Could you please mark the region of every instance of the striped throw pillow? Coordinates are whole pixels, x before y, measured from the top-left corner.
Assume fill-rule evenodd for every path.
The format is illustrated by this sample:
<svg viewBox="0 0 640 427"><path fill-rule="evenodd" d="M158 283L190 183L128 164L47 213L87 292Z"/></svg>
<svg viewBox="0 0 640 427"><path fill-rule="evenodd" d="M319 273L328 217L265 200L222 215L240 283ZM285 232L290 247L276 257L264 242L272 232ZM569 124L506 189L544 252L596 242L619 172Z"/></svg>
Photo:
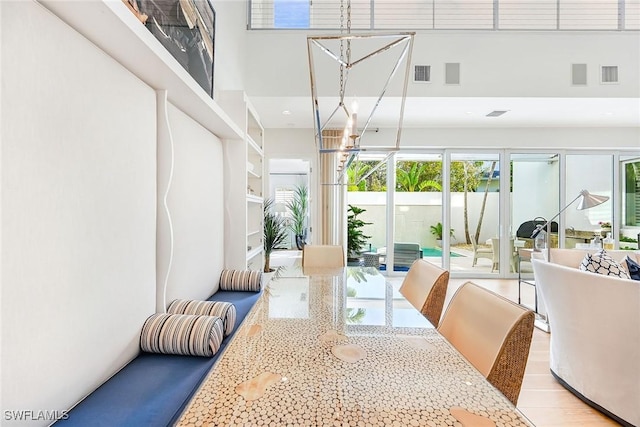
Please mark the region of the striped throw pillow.
<svg viewBox="0 0 640 427"><path fill-rule="evenodd" d="M249 291L258 292L261 290L262 276L262 272L257 270L223 270L220 279L220 289L228 291Z"/></svg>
<svg viewBox="0 0 640 427"><path fill-rule="evenodd" d="M168 307L167 312L171 314L180 314L201 315L218 317L222 319L224 326L224 336L230 335L234 329L236 318L236 308L231 302L211 301L188 300L182 299L176 299Z"/></svg>
<svg viewBox="0 0 640 427"><path fill-rule="evenodd" d="M217 352L223 339L224 328L222 320L218 317L161 313L150 316L144 323L141 334L140 343L142 351L154 353L211 357Z"/></svg>

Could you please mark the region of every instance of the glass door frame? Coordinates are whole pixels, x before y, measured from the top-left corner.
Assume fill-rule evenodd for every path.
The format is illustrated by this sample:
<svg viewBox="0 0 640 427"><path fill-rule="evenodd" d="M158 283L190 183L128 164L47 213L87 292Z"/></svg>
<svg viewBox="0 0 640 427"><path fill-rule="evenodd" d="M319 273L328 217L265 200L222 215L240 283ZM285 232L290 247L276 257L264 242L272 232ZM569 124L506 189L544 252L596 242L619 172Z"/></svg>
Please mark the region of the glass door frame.
<svg viewBox="0 0 640 427"><path fill-rule="evenodd" d="M451 156L456 153L473 154L497 154L501 172L500 183L498 231L501 242L500 253L500 260L508 260L510 248L505 237L511 235L511 231L516 224L511 223L510 189L511 177L511 155L516 154L557 154L559 160L558 185L559 191L558 206L564 207L568 201L566 191L567 180L566 155L610 155L613 163L611 180L613 197L612 214L615 225L613 231L616 237L619 233L622 208L620 156L635 156L639 153L631 149L627 150L549 149L511 149L505 148L473 149L451 148L440 149L412 148L401 151L416 154L439 154L442 158L443 189L442 200L442 221L444 229L449 229L451 224L451 195L450 188ZM395 235L395 216L396 152L387 157L386 232L386 247L393 247ZM477 278L508 279L517 279L518 275L510 271L509 263L501 261L498 273L451 272L451 277L458 279ZM450 238L444 234L443 242L442 267L450 271ZM565 231L565 216L563 212L558 219L558 237L560 248L564 247ZM406 272L396 272L392 269L382 273L388 276L404 276ZM393 250L387 254L388 264L393 265Z"/></svg>

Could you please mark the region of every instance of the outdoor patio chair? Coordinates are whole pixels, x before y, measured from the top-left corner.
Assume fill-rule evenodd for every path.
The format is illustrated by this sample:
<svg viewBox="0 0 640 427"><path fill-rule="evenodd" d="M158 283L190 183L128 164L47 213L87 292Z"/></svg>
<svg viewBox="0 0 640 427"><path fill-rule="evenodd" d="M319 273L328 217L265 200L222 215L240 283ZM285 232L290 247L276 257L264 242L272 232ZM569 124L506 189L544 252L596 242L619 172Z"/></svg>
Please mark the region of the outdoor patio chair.
<svg viewBox="0 0 640 427"><path fill-rule="evenodd" d="M470 238L472 244L473 250L473 256L472 267L476 265L478 258L485 258L493 261L493 252L492 248L480 247L472 235Z"/></svg>

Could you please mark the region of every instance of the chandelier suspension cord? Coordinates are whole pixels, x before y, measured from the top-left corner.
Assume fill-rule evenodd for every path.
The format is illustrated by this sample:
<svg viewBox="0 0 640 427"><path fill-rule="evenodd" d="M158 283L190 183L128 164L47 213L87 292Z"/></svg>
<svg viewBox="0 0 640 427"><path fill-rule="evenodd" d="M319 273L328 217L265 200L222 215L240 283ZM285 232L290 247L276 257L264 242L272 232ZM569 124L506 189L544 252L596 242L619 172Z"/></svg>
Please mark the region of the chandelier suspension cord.
<svg viewBox="0 0 640 427"><path fill-rule="evenodd" d="M344 43L342 39L340 41L340 61L339 74L340 84L339 93L340 99L339 101L340 105L344 105L344 47ZM340 0L340 31L341 35L344 34L344 0ZM348 0L349 4L350 6L350 0Z"/></svg>
<svg viewBox="0 0 640 427"><path fill-rule="evenodd" d="M347 34L350 35L351 33L351 0L347 0ZM347 38L347 53L346 51L347 64L351 65L351 40ZM347 71L348 73L348 68Z"/></svg>

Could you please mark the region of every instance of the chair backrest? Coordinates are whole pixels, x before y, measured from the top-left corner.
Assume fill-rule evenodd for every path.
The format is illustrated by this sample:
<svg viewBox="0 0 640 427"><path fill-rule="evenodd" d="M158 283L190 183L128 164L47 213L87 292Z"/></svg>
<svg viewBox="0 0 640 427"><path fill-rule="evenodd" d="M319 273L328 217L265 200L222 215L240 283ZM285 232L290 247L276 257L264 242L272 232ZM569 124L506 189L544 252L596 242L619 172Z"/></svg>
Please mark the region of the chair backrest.
<svg viewBox="0 0 640 427"><path fill-rule="evenodd" d="M345 254L342 245L305 245L303 249L302 260L302 267L327 267L329 268L344 267L345 263Z"/></svg>
<svg viewBox="0 0 640 427"><path fill-rule="evenodd" d="M529 352L534 326L534 316L533 312L471 282L466 282L455 293L437 330L461 353L497 388L515 405L518 398Z"/></svg>
<svg viewBox="0 0 640 427"><path fill-rule="evenodd" d="M492 247L493 261L495 263L499 263L500 259L500 239L498 238L491 238Z"/></svg>
<svg viewBox="0 0 640 427"><path fill-rule="evenodd" d="M409 302L425 316L434 327L437 327L441 316L447 289L449 278L449 271L443 269L423 259L414 261L403 281L399 291Z"/></svg>

